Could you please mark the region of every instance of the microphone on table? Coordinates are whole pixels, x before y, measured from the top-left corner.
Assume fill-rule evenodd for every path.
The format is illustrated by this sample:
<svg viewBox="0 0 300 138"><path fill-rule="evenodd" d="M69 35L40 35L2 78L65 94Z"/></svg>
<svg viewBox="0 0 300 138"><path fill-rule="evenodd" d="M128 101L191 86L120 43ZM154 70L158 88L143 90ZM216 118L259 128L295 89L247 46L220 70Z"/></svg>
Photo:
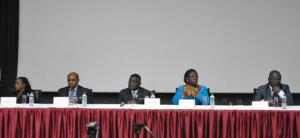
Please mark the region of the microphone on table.
<svg viewBox="0 0 300 138"><path fill-rule="evenodd" d="M125 106L125 102L121 102L120 107L121 107Z"/></svg>
<svg viewBox="0 0 300 138"><path fill-rule="evenodd" d="M150 98L155 98L156 97L155 94L156 93L154 89L153 91L150 91Z"/></svg>

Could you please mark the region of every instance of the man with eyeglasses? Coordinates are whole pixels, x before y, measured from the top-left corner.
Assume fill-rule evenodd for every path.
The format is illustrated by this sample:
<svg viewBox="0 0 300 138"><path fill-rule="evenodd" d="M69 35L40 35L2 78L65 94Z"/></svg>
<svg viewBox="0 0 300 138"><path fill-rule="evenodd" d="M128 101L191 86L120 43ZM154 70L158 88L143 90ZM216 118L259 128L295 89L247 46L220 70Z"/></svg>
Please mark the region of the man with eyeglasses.
<svg viewBox="0 0 300 138"><path fill-rule="evenodd" d="M266 100L270 102L270 104L276 106L275 104L281 104L282 100L283 97L286 96L288 105L292 105L293 103L293 98L288 85L286 84L282 84L281 81L281 76L280 72L276 70L272 70L269 74L268 81L268 83L264 85L259 86L257 89L255 97L255 100Z"/></svg>

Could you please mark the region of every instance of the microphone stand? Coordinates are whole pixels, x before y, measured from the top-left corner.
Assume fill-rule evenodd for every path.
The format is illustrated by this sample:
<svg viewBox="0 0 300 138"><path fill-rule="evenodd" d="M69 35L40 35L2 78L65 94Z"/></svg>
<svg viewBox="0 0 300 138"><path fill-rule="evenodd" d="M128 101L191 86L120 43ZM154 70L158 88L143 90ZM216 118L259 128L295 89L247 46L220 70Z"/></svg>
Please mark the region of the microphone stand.
<svg viewBox="0 0 300 138"><path fill-rule="evenodd" d="M136 132L136 137L139 137L139 135L141 131L142 128L145 128L148 133L150 134L151 138L156 138L155 134L147 127L146 123L138 124L135 122L134 123L134 127L133 125L134 129L135 134Z"/></svg>
<svg viewBox="0 0 300 138"><path fill-rule="evenodd" d="M98 122L90 122L86 125L87 129L88 137L91 138L98 138L99 136L99 131L101 131L101 127L100 129Z"/></svg>

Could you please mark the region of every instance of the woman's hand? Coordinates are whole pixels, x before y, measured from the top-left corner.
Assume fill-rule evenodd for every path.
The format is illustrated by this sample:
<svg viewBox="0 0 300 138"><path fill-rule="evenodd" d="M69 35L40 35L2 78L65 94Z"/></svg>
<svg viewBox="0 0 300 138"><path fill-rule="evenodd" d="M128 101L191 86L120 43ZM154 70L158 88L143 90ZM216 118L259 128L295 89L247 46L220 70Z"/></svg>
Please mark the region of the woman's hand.
<svg viewBox="0 0 300 138"><path fill-rule="evenodd" d="M197 95L197 93L189 91L188 91L187 95L192 97L196 97Z"/></svg>

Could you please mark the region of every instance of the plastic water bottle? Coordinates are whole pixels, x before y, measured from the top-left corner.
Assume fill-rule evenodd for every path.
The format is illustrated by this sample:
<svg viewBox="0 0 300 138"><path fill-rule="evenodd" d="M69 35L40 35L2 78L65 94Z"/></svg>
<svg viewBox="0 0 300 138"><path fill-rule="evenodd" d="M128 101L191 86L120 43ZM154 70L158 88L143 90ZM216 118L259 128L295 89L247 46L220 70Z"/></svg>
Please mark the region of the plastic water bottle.
<svg viewBox="0 0 300 138"><path fill-rule="evenodd" d="M150 98L155 98L155 91L154 90L150 92Z"/></svg>
<svg viewBox="0 0 300 138"><path fill-rule="evenodd" d="M287 99L285 95L283 95L282 100L282 108L285 109L287 108Z"/></svg>
<svg viewBox="0 0 300 138"><path fill-rule="evenodd" d="M87 96L85 92L84 92L82 96L82 107L86 107L87 105Z"/></svg>
<svg viewBox="0 0 300 138"><path fill-rule="evenodd" d="M29 104L30 106L34 106L34 96L32 91L29 96Z"/></svg>
<svg viewBox="0 0 300 138"><path fill-rule="evenodd" d="M213 94L211 94L210 99L210 107L213 108L215 107L215 98Z"/></svg>

